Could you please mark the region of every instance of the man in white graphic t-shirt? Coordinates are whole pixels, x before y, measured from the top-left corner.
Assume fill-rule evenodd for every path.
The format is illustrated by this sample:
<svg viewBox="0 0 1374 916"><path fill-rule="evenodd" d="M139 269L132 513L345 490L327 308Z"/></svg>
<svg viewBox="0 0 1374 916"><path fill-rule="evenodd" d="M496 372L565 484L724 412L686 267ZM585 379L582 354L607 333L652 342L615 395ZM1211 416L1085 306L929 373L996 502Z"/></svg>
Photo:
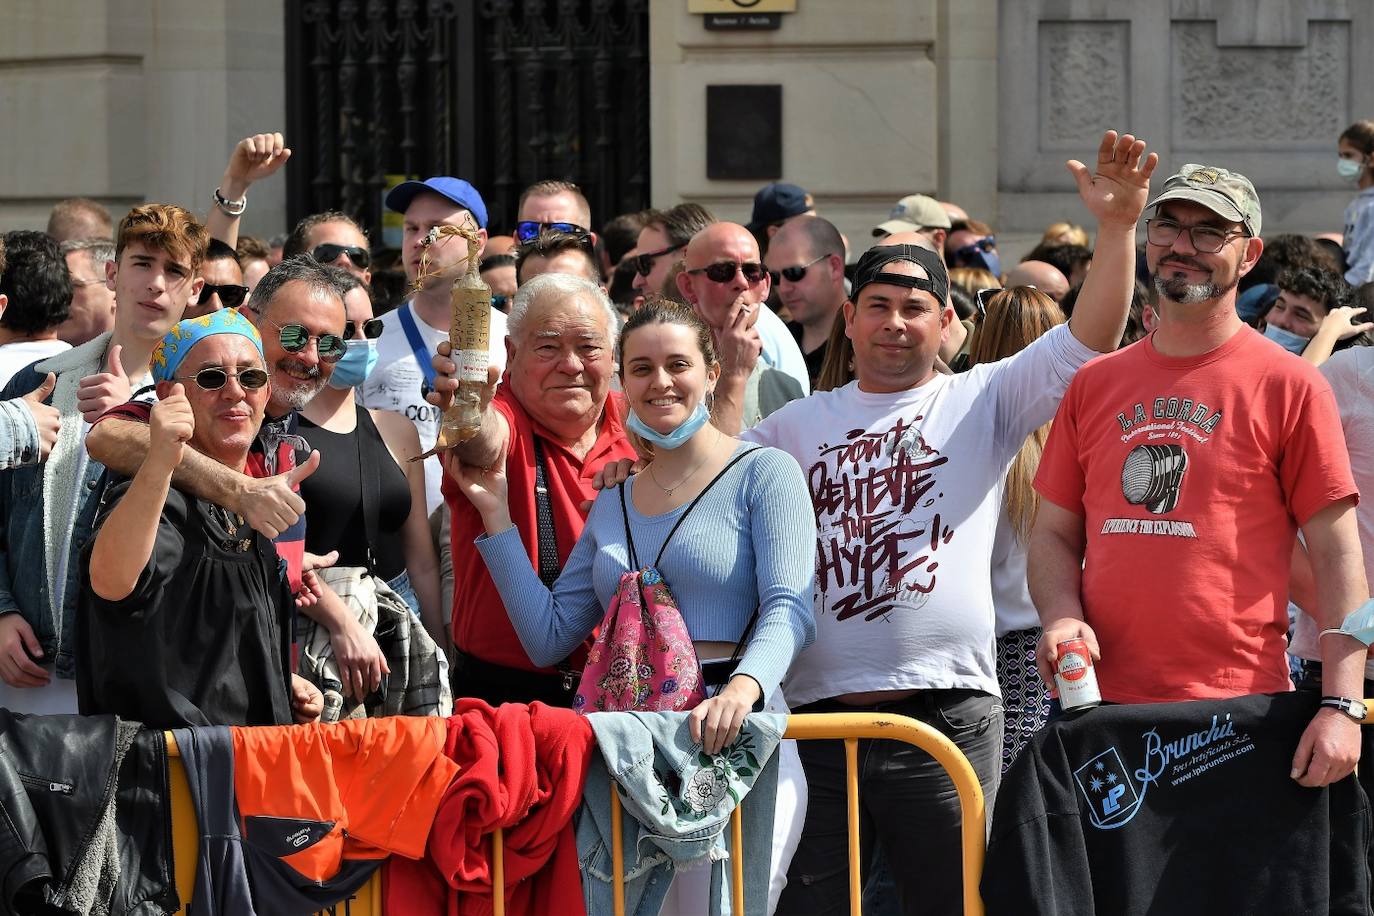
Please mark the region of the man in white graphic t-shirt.
<svg viewBox="0 0 1374 916"><path fill-rule="evenodd" d="M451 323L450 294L452 283L465 271L469 244L461 237L445 236L429 246L425 280L409 302L382 317L384 330L377 343L378 363L360 391L360 401L365 407L395 411L415 423L423 450L434 447L442 412L425 399L433 380L432 358L440 341L448 341ZM487 211L479 192L460 178L439 176L420 181L408 181L391 190L384 201L388 209L404 214L403 261L407 278L413 286L419 273L425 238L434 227L476 225L484 244L486 236ZM506 315L493 308L490 313L489 347L491 364L505 371ZM442 471L437 456L425 460L427 514L444 502L440 490Z"/></svg>
<svg viewBox="0 0 1374 916"><path fill-rule="evenodd" d="M960 746L980 778L991 812L1003 722L994 657L994 622L989 565L1005 474L1028 434L1052 418L1071 377L1090 358L1114 348L1123 330L1134 284L1134 225L1143 209L1156 157L1132 137L1105 134L1094 173L1078 161L1069 163L1084 203L1100 221L1094 263L1070 324L1050 331L1014 357L950 377L933 369L939 347L954 320L944 264L936 253L914 245L877 246L861 257L843 310L854 353L856 382L787 405L741 436L792 453L805 471L818 521L815 643L798 657L783 687L793 712L878 711L907 715L931 724ZM881 849L891 868L906 913L958 913L962 900L958 803L947 775L929 756L894 742L864 742L860 749L863 848L869 861ZM778 913L811 915L847 912L845 763L841 742L800 742L810 795L806 822ZM728 432L739 418L720 416Z"/></svg>

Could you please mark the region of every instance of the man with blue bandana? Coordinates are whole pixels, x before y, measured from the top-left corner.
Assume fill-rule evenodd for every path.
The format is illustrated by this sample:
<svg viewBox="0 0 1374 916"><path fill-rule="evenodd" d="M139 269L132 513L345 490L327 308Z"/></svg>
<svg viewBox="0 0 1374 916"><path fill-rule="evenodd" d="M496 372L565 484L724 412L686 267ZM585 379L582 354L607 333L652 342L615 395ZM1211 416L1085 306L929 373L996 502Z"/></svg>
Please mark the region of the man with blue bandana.
<svg viewBox="0 0 1374 916"><path fill-rule="evenodd" d="M93 544L84 554L77 643L78 697L82 714L111 713L155 727L289 724L294 704L298 721L314 720L323 706L319 692L290 673L290 625L294 600L275 548L237 513L172 487L172 476L189 449L238 472L245 470L271 391L259 331L234 310L223 310L174 325L151 355L159 399L151 410L149 450L135 478L112 487L102 507Z"/></svg>

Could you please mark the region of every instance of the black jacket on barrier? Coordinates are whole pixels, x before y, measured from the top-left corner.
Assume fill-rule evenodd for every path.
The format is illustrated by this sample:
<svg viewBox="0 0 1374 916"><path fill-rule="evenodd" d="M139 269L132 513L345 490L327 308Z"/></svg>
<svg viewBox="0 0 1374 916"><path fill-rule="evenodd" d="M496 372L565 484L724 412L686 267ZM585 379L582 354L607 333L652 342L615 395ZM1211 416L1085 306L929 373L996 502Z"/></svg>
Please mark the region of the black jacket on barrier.
<svg viewBox="0 0 1374 916"><path fill-rule="evenodd" d="M1353 775L1325 789L1303 788L1288 776L1300 736L1318 707L1315 694L1301 692L1213 701L1098 707L1051 722L1014 763L999 787L981 889L988 914L1077 916L1151 914L1370 914L1370 878L1367 860L1371 832L1369 802Z"/></svg>
<svg viewBox="0 0 1374 916"><path fill-rule="evenodd" d="M108 716L22 716L0 708L0 886L0 914L88 913L94 907L117 916L145 916L175 912L180 908L173 879L166 750L163 734Z"/></svg>

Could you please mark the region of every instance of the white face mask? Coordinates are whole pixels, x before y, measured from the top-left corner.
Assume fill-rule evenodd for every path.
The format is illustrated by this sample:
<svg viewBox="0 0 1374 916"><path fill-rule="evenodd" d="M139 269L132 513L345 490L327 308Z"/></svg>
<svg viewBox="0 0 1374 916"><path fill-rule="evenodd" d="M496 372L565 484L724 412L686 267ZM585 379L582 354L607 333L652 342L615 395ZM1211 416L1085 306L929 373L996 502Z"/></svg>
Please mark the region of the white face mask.
<svg viewBox="0 0 1374 916"><path fill-rule="evenodd" d="M1363 163L1357 160L1342 158L1338 158L1336 166L1338 174L1344 179L1349 180L1357 180L1363 168Z"/></svg>

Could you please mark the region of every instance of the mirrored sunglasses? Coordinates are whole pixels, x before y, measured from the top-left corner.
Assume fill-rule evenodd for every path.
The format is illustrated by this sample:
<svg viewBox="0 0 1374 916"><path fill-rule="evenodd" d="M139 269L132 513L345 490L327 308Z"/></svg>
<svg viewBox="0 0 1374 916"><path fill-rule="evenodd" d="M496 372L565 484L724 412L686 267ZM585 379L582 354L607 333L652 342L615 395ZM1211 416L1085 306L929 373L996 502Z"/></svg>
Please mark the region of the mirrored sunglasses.
<svg viewBox="0 0 1374 916"><path fill-rule="evenodd" d="M298 353L304 350L312 339L316 341L320 360L331 363L339 360L345 354L347 345L345 339L333 334L312 335L306 327L296 323L279 325L264 317L263 320L279 330L279 341L282 349L290 353Z"/></svg>
<svg viewBox="0 0 1374 916"><path fill-rule="evenodd" d="M518 222L515 229L515 236L519 242L524 243L534 240L543 230L555 230L573 234L588 234L588 230L575 224L564 222L540 222L527 220Z"/></svg>

